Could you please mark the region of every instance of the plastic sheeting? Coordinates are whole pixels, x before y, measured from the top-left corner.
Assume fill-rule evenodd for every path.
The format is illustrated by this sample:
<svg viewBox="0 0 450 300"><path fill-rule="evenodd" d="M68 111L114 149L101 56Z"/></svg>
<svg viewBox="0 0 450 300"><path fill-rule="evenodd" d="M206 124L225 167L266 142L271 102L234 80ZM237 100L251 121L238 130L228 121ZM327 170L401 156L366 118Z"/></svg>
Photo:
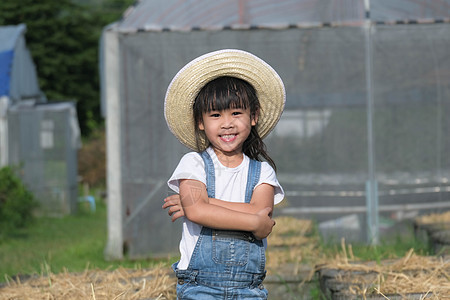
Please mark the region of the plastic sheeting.
<svg viewBox="0 0 450 300"><path fill-rule="evenodd" d="M378 22L382 21L387 22L406 20L445 20L450 18L450 0L372 0L370 3L371 18Z"/></svg>
<svg viewBox="0 0 450 300"><path fill-rule="evenodd" d="M293 0L272 1L264 0L218 0L214 1L196 0L182 1L170 0L168 1L141 1L126 13L126 17L118 25L117 30L125 32L133 32L139 30L159 30L163 29L180 30L188 30L192 28L211 29L220 29L224 27L245 28L249 26L268 27L273 28L287 26L291 24L332 23L339 23L360 22L365 18L363 1L355 0L318 1L314 0L303 1Z"/></svg>
<svg viewBox="0 0 450 300"><path fill-rule="evenodd" d="M124 18L118 23L116 31L129 32L156 30L188 30L195 29L220 30L224 28L246 29L252 26L260 28L275 28L295 25L308 26L316 24L353 25L360 25L366 19L366 11L370 9L370 18L375 22L393 22L411 20L448 20L450 16L450 0L378 0L374 1L366 0L280 0L276 1L268 0L189 0L185 1L168 0L164 1L139 1L124 14Z"/></svg>
<svg viewBox="0 0 450 300"><path fill-rule="evenodd" d="M9 50L13 50L16 46L17 40L21 38L21 36L25 33L26 29L26 25L24 24L20 24L15 26L14 25L6 26L0 26L0 52L6 51Z"/></svg>

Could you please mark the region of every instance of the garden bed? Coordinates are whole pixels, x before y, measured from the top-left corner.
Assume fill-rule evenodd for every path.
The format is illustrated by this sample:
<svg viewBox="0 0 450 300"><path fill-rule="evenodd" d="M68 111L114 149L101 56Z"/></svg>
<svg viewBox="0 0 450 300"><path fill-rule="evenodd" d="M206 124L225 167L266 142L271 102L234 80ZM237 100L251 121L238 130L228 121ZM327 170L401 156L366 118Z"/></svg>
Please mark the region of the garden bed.
<svg viewBox="0 0 450 300"><path fill-rule="evenodd" d="M349 259L347 255L338 258L325 264L317 266L317 272L322 293L329 299L337 300L344 299L450 299L450 257L432 257L417 256L412 249L401 259L391 260L360 262Z"/></svg>
<svg viewBox="0 0 450 300"><path fill-rule="evenodd" d="M414 227L416 238L428 243L434 254L442 256L450 255L450 211L438 214L437 213L421 216L415 219L414 223Z"/></svg>

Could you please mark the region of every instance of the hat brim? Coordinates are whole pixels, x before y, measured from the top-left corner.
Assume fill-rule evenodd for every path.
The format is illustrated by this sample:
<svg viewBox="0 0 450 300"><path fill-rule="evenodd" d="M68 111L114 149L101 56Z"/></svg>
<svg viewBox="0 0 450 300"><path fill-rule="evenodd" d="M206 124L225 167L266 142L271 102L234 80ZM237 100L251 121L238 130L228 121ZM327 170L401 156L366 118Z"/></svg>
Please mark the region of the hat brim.
<svg viewBox="0 0 450 300"><path fill-rule="evenodd" d="M281 78L271 66L253 54L238 49L226 49L208 53L195 59L182 68L175 76L168 87L165 98L164 112L166 121L170 130L182 144L195 151L202 151L208 146L208 142L202 136L200 142L200 150L197 146L197 140L195 134L195 126L193 116L193 106L195 99L201 88L211 81L219 77L226 76L239 78L248 82L255 88L261 107L256 128L261 138L266 137L273 129L281 117L285 103L285 89Z"/></svg>

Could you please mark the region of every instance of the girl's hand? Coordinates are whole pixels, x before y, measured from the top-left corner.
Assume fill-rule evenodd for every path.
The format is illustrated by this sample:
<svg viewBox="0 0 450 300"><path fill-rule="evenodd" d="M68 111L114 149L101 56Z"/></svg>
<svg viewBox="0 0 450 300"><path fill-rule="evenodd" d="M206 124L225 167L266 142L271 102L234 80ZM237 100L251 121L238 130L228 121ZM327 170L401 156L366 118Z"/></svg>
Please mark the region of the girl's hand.
<svg viewBox="0 0 450 300"><path fill-rule="evenodd" d="M275 224L275 221L271 218L272 214L272 208L268 207L266 207L260 211L256 214L258 218L259 224L257 227L257 229L252 232L257 239L261 239L265 238L271 233L272 229Z"/></svg>
<svg viewBox="0 0 450 300"><path fill-rule="evenodd" d="M181 204L180 196L179 194L175 194L175 195L168 196L168 197L164 199L164 203L162 207L164 209L169 208L168 211L169 216L171 216L172 222L173 222L179 218L185 216L183 208Z"/></svg>

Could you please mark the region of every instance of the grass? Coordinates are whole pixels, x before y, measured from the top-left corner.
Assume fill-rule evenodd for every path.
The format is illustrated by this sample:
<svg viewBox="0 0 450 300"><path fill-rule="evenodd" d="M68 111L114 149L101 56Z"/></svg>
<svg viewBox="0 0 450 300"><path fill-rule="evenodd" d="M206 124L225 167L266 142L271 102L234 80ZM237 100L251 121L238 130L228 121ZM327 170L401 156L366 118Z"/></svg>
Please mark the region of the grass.
<svg viewBox="0 0 450 300"><path fill-rule="evenodd" d="M408 229L390 236L380 238L380 242L376 245L369 245L362 243L347 243L347 247L350 244L354 257L364 261L376 261L378 262L384 259L390 259L402 257L412 248L416 254L425 256L431 253L430 245L424 241L417 239L414 233L412 222ZM334 257L337 253L342 251L342 243L325 243L322 239L322 243L321 247L327 257Z"/></svg>
<svg viewBox="0 0 450 300"><path fill-rule="evenodd" d="M102 255L106 244L107 231L106 226L106 205L98 200L95 213L90 212L83 204L77 214L60 218L49 218L45 217L36 219L32 225L15 233L0 241L0 282L4 282L8 276L45 273L49 271L56 273L66 270L76 272L97 268L102 269L122 267L130 268L143 267L150 267L161 263L169 265L171 263L170 259L164 260L136 260L106 261Z"/></svg>
<svg viewBox="0 0 450 300"><path fill-rule="evenodd" d="M372 246L362 245L356 245L353 249L355 256L363 260L369 260L380 261L384 259L396 258L404 256L410 249L414 249L415 253L422 255L430 255L430 250L428 245L421 241L416 240L413 233L412 228L410 233L403 236L396 236L395 238L386 240L381 240L380 244Z"/></svg>

